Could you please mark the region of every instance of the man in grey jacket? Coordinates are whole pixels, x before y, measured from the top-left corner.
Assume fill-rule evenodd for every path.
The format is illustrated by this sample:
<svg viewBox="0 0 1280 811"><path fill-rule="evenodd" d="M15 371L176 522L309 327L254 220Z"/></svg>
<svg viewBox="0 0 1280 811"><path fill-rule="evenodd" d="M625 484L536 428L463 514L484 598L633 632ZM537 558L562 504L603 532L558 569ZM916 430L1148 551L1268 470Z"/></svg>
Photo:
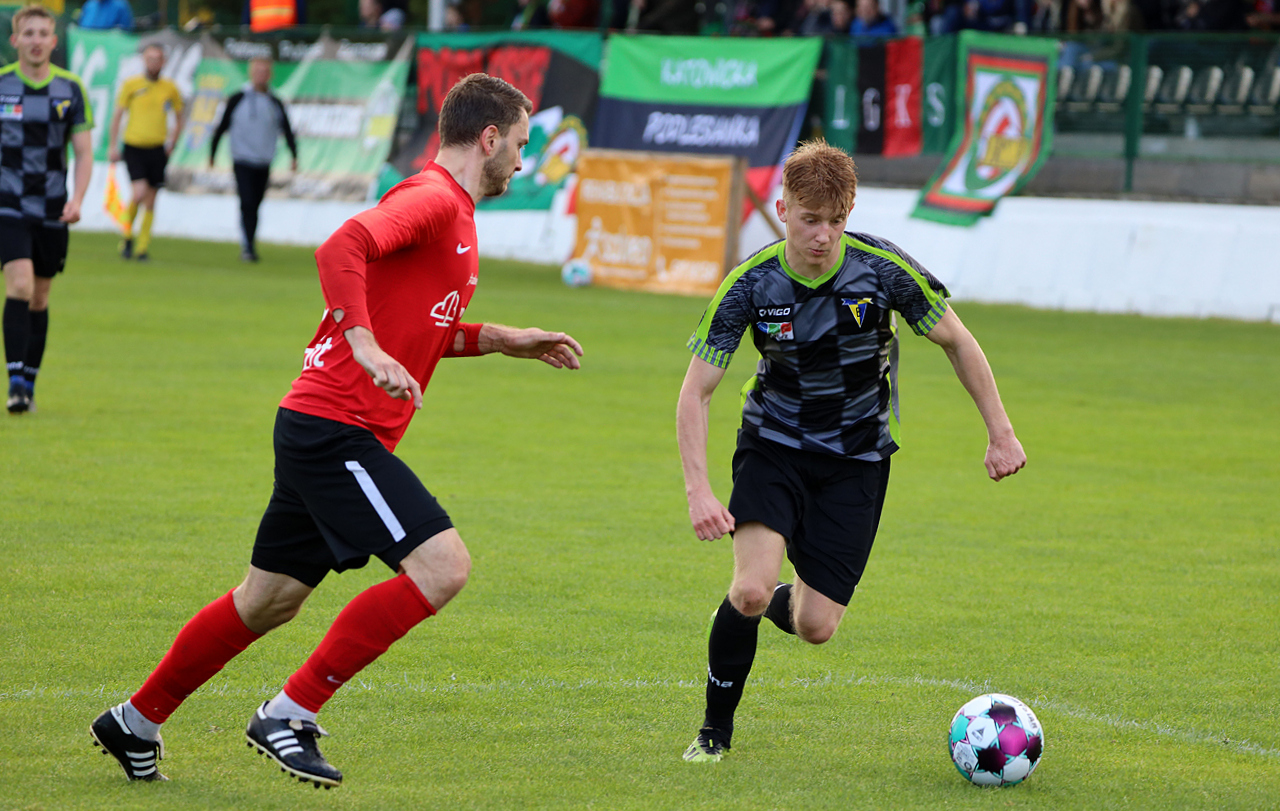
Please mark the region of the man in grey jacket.
<svg viewBox="0 0 1280 811"><path fill-rule="evenodd" d="M292 156L292 170L296 172L298 167L298 149L285 107L281 100L270 92L272 65L269 59L253 59L249 66L250 83L229 97L225 104L223 116L212 137L209 166L213 166L221 136L229 130L234 172L241 207L242 243L241 261L258 262L255 240L259 208L268 186L270 166L274 158L279 136L283 135Z"/></svg>

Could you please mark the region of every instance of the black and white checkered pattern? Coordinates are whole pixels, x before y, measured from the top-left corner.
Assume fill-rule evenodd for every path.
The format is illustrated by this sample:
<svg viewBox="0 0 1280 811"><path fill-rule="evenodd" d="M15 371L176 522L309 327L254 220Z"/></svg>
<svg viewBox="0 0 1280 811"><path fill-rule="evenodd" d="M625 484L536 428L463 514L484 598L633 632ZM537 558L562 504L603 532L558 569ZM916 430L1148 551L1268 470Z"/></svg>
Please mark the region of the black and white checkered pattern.
<svg viewBox="0 0 1280 811"><path fill-rule="evenodd" d="M917 334L927 334L946 310L946 287L893 243L866 234L844 234L844 261L835 272L814 284L787 272L784 263L784 241L768 245L727 277L688 344L696 356L725 369L747 329L761 355L755 379L748 383L743 415L743 429L788 447L871 461L883 459L896 450L896 376L897 342L893 310L902 314Z"/></svg>
<svg viewBox="0 0 1280 811"><path fill-rule="evenodd" d="M59 220L67 200L67 150L71 133L92 127L92 115L81 80L73 74L52 65L46 82L33 84L21 72L17 62L0 68L0 215L38 222L51 227L66 227Z"/></svg>

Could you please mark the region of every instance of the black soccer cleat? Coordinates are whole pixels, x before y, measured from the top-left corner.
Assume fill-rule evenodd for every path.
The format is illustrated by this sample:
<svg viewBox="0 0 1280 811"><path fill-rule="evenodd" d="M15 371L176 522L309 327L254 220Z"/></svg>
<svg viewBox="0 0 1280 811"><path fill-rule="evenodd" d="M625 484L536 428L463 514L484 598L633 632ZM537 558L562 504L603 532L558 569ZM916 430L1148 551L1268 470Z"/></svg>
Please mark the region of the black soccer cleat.
<svg viewBox="0 0 1280 811"><path fill-rule="evenodd" d="M138 736L131 731L123 719L121 707L117 705L104 712L90 725L90 732L95 744L106 754L114 756L121 766L129 780L164 781L169 779L158 771L158 761L164 757L163 741L159 737L154 741Z"/></svg>
<svg viewBox="0 0 1280 811"><path fill-rule="evenodd" d="M131 259L133 256L133 242L132 238L123 238L120 244L120 256L125 259Z"/></svg>
<svg viewBox="0 0 1280 811"><path fill-rule="evenodd" d="M298 778L299 782L313 782L316 788L330 789L341 785L342 773L330 765L318 749L316 738L329 735L314 722L296 719L284 720L271 718L265 715L265 702L253 715L246 730L247 745L272 759L286 773Z"/></svg>
<svg viewBox="0 0 1280 811"><path fill-rule="evenodd" d="M145 263L150 261L149 253L145 252L141 252L134 257L136 261Z"/></svg>
<svg viewBox="0 0 1280 811"><path fill-rule="evenodd" d="M720 730L707 727L700 729L698 735L683 754L683 760L690 762L703 762L712 763L719 762L730 748L728 736Z"/></svg>
<svg viewBox="0 0 1280 811"><path fill-rule="evenodd" d="M8 413L17 414L25 413L32 409L32 399L23 380L19 379L11 382L8 393L7 406Z"/></svg>

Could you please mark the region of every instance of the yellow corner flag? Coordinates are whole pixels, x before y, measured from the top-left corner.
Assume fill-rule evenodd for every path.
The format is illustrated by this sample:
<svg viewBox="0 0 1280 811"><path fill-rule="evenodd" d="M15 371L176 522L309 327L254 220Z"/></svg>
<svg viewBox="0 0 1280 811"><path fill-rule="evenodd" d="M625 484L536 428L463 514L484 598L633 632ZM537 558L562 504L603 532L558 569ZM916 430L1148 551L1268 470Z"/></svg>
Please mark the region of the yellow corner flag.
<svg viewBox="0 0 1280 811"><path fill-rule="evenodd" d="M106 184L104 206L105 210L120 227L122 232L127 231L129 226L127 208L120 196L119 188L116 177L116 167L114 163L109 165Z"/></svg>

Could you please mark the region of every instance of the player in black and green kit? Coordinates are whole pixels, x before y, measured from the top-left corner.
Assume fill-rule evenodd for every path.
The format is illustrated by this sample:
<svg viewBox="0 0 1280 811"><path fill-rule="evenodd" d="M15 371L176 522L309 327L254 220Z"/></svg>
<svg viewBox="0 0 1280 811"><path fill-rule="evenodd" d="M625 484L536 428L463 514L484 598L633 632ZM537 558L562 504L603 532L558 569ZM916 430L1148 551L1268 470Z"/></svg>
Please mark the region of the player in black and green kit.
<svg viewBox="0 0 1280 811"><path fill-rule="evenodd" d="M896 311L915 332L943 348L986 423L989 443L984 464L995 481L1021 470L1027 460L1001 403L992 373L979 345L948 305L946 287L894 244L879 238L845 231L857 187L854 161L844 152L819 141L801 145L785 162L778 214L786 227L786 239L763 248L726 277L688 344L694 355L678 398L677 427L691 520L700 540L713 540L732 533L735 565L730 592L716 612L710 633L706 715L697 737L684 753L685 761L716 762L730 747L734 715L753 662L761 617L815 645L833 636L861 577L875 537L888 480L891 454L898 449ZM744 333L749 330L761 357L756 375L745 388L743 419L733 463L733 490L727 510L710 490L706 459L709 403ZM797 571L794 585L777 583L784 552Z"/></svg>
<svg viewBox="0 0 1280 811"><path fill-rule="evenodd" d="M3 314L3 334L8 381L7 412L23 414L34 409L34 385L44 353L49 322L48 307L52 279L64 269L68 244L68 225L77 222L92 171L91 112L83 86L76 76L49 63L57 42L54 14L40 5L26 5L13 15L11 41L19 60L0 69L0 264L3 268L6 297ZM75 155L74 194L67 193L67 148L70 143Z"/></svg>

